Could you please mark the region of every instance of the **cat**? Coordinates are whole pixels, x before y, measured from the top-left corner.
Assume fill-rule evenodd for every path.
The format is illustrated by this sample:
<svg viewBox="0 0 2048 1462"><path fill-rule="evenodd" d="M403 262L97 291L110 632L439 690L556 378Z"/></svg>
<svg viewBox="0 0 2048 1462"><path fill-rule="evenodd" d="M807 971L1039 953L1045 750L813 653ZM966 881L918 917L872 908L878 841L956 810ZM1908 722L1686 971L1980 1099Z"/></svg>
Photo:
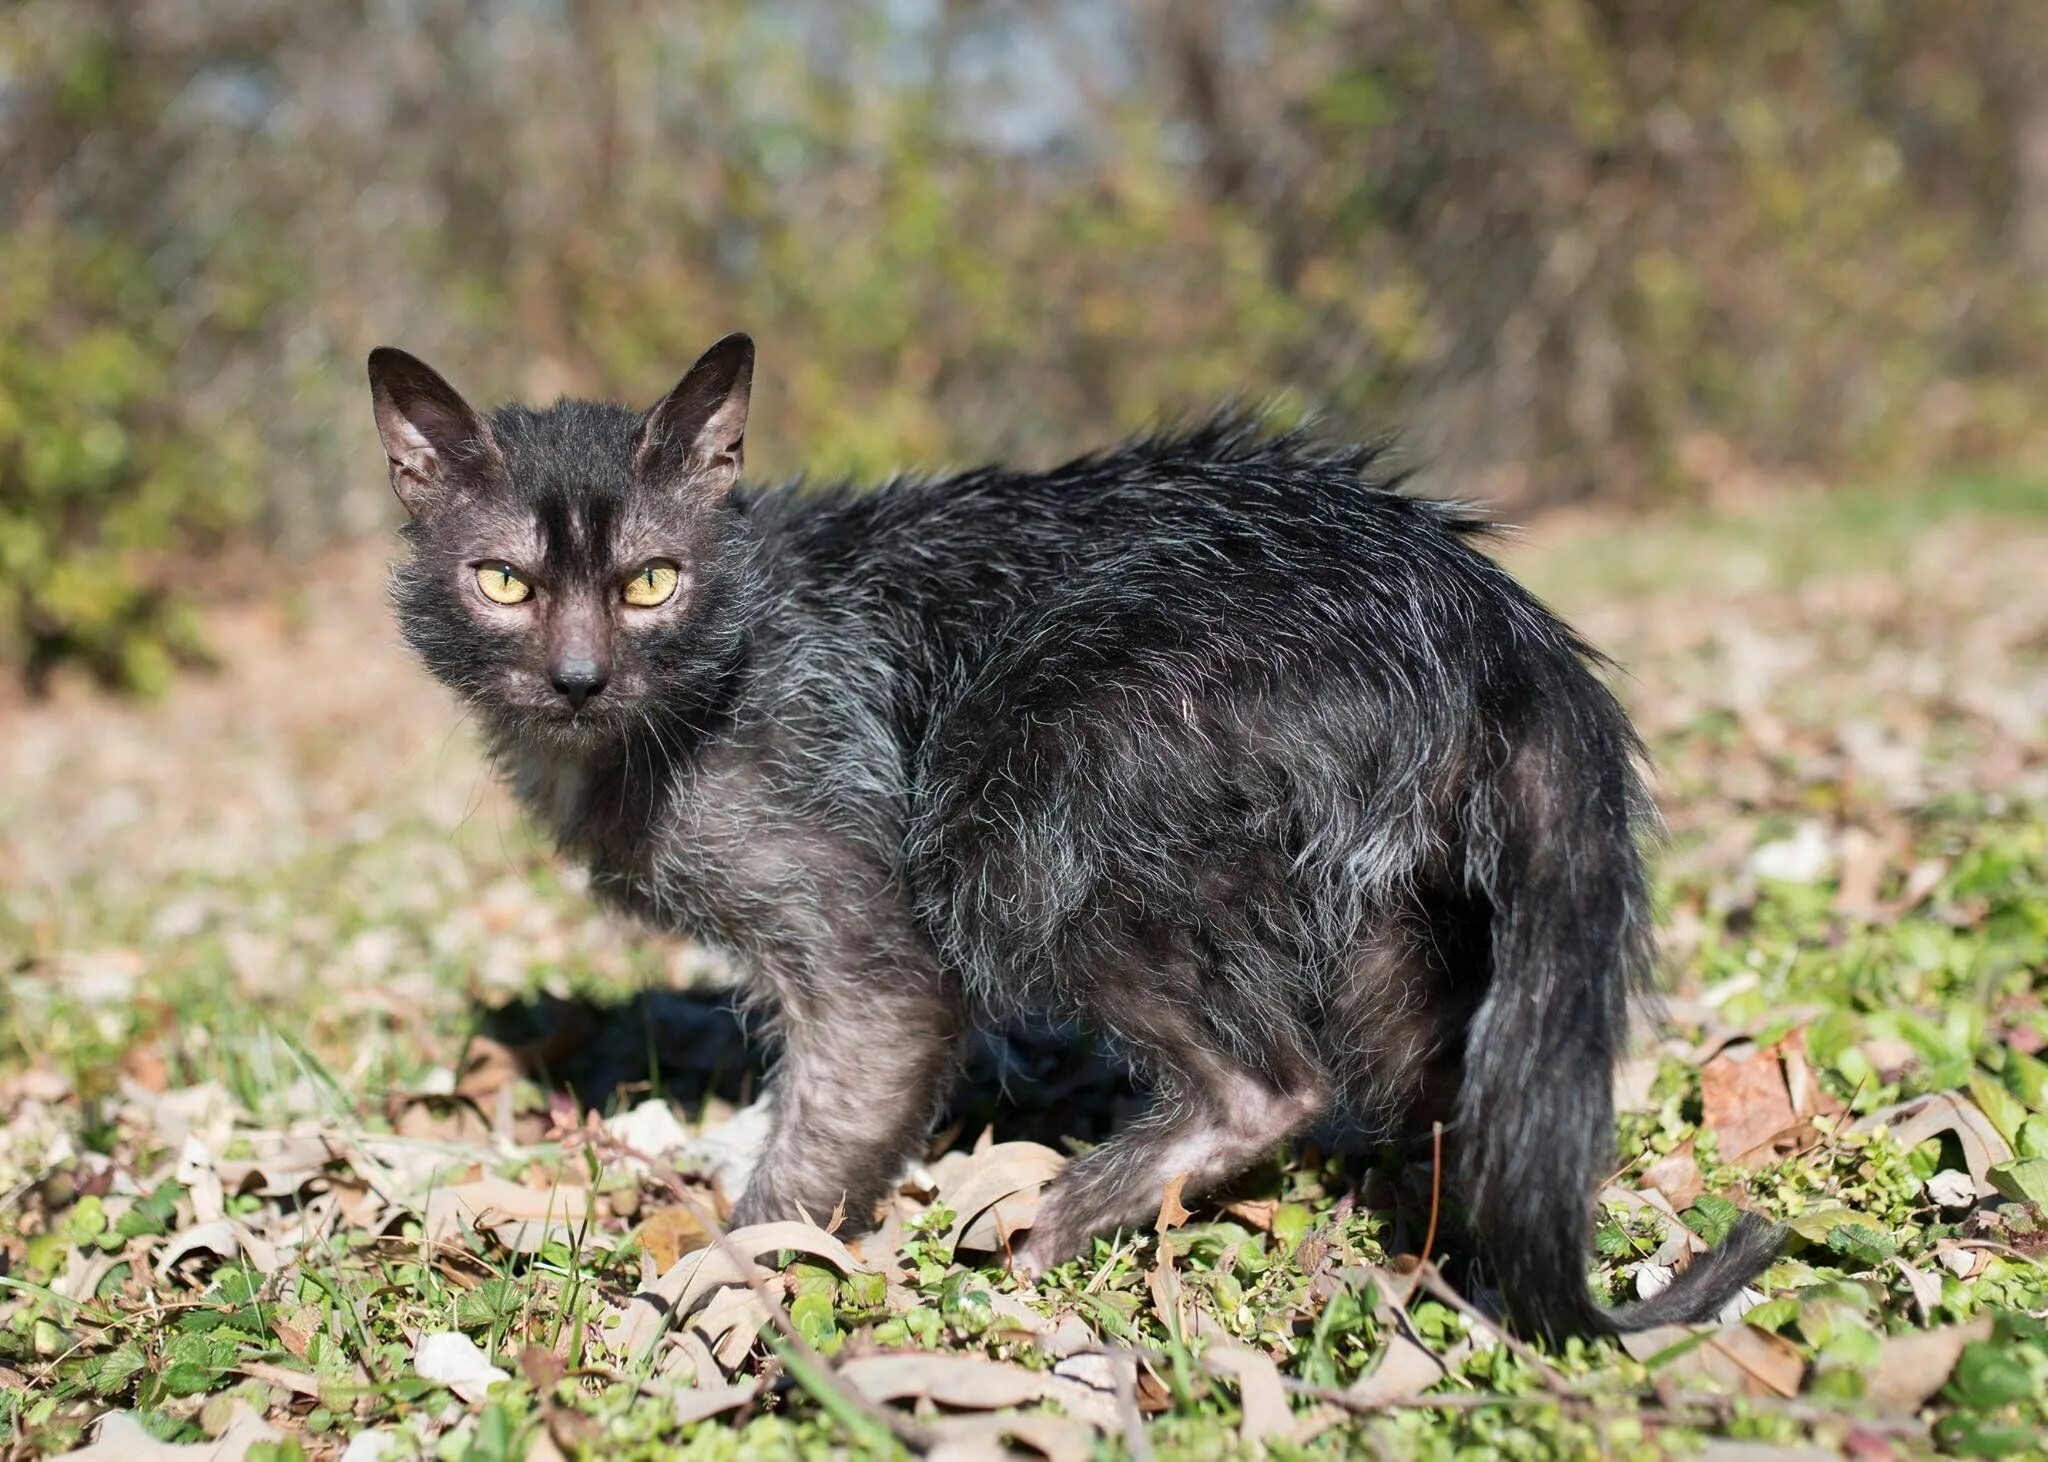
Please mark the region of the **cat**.
<svg viewBox="0 0 2048 1462"><path fill-rule="evenodd" d="M844 1212L858 1228L925 1144L971 1024L1032 1015L1080 1021L1113 1040L1157 1093L1147 1115L1067 1164L1010 1261L1027 1282L1082 1251L1095 1235L1151 1219L1174 1177L1191 1197L1234 1178L1320 1117L1339 1113L1368 1140L1399 1139L1446 1120L1449 1178L1513 1324L1551 1339L1713 1317L1776 1255L1779 1233L1753 1214L1653 1300L1603 1309L1585 1277L1592 1202L1612 1141L1611 1077L1653 958L1642 837L1652 817L1633 727L1598 677L1598 656L1478 547L1486 526L1470 509L1403 493L1379 446L1325 446L1237 411L1035 473L994 468L852 488L758 490L740 482L755 349L735 334L716 342L650 411L578 401L480 414L425 363L387 346L368 358L375 419L408 524L391 591L405 638L429 670L467 702L514 790L612 903L735 955L779 1045L771 1136L733 1222Z"/></svg>

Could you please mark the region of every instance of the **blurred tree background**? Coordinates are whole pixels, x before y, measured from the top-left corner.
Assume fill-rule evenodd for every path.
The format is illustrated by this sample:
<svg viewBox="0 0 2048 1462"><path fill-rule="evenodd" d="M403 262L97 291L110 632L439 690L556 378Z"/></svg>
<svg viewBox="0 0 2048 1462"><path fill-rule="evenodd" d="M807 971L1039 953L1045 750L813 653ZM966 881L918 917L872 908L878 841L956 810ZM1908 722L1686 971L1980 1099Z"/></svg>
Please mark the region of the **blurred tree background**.
<svg viewBox="0 0 2048 1462"><path fill-rule="evenodd" d="M903 462L1057 458L1223 397L1281 392L1344 432L1400 428L1439 486L1520 509L1588 497L1639 505L1707 497L1734 486L1897 477L2035 452L2048 358L2048 23L2038 0L817 0L330 0L12 0L0 20L0 658L36 678L71 660L116 683L155 686L195 649L178 607L235 546L296 552L381 528L392 515L363 396L361 358L385 340L426 355L477 400L583 391L649 401L719 332L747 327L763 347L753 462L759 472L879 472Z"/></svg>

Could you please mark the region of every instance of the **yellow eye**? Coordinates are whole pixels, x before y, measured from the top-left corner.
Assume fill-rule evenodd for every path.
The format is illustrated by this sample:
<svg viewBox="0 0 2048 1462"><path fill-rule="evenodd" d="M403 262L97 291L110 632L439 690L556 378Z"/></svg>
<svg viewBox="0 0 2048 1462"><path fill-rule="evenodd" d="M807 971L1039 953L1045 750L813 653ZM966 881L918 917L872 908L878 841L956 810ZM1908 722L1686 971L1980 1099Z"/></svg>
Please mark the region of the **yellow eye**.
<svg viewBox="0 0 2048 1462"><path fill-rule="evenodd" d="M509 565L498 563L481 565L477 571L477 583L485 597L500 605L515 605L532 598L532 586L517 574Z"/></svg>
<svg viewBox="0 0 2048 1462"><path fill-rule="evenodd" d="M656 607L668 601L675 593L679 580L679 570L675 565L659 561L647 565L626 582L622 595L628 604L638 607Z"/></svg>

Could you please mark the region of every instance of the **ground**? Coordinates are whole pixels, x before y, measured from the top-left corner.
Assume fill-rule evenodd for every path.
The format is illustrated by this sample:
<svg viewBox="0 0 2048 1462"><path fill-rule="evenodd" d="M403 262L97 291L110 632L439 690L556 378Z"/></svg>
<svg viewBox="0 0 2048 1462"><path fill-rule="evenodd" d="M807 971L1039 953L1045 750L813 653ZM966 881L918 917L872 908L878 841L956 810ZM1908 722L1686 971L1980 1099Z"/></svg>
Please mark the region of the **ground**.
<svg viewBox="0 0 2048 1462"><path fill-rule="evenodd" d="M696 992L721 978L716 962L600 916L493 786L457 713L395 647L371 551L321 558L213 619L221 667L143 705L63 687L51 702L0 706L0 1451L160 1456L736 1456L1010 1447L1052 1455L1787 1455L2004 1454L2034 1446L2048 1417L2048 1063L2048 832L2048 483L1990 479L1769 502L1721 517L1549 520L1502 551L1627 669L1616 679L1654 750L1670 832L1660 860L1669 1001L1619 1081L1625 1106L1592 1279L1616 1297L1654 1287L1745 1207L1792 1221L1794 1245L1728 1325L1541 1353L1503 1337L1434 1267L1428 1156L1363 1164L1292 1149L1217 1208L1163 1196L1160 1220L1025 1288L1003 1274L1000 1247L1071 1139L1094 1138L1131 1097L1110 1067L1023 1046L984 1049L1011 1096L971 1099L872 1237L842 1246L829 1216L713 1239L754 1076L737 1024Z"/></svg>

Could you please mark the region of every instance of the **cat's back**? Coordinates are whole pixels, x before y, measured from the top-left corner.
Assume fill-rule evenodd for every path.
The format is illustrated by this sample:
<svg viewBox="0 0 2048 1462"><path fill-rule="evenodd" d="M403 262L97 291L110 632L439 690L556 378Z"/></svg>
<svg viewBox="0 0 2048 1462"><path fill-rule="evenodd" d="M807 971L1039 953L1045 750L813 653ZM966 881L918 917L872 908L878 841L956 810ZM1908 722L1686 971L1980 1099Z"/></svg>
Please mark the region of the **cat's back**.
<svg viewBox="0 0 2048 1462"><path fill-rule="evenodd" d="M871 488L779 489L751 500L747 509L762 530L769 572L788 601L825 616L883 614L913 621L954 656L973 653L971 643L1067 608L1084 614L1126 611L1174 620L1284 616L1292 623L1344 620L1359 609L1448 594L1484 596L1506 580L1470 543L1486 528L1468 508L1406 495L1381 445L1325 446L1297 434L1267 432L1253 415L1221 415L1193 429L1143 437L1043 472L988 468L948 475L902 477Z"/></svg>

